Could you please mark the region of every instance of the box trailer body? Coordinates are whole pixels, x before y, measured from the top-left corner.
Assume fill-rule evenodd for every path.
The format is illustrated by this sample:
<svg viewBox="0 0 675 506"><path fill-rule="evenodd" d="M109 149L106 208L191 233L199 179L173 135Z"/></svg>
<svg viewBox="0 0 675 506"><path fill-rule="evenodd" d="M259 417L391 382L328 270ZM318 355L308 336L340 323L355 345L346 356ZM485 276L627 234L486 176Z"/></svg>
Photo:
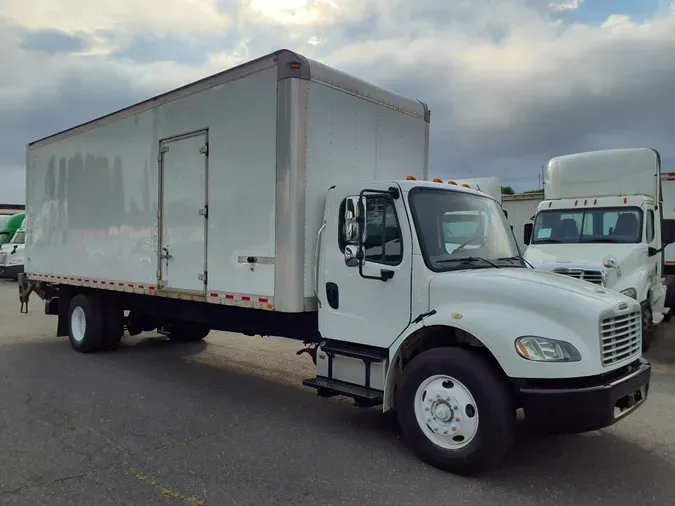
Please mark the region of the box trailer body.
<svg viewBox="0 0 675 506"><path fill-rule="evenodd" d="M511 195L502 195L502 205L508 216L509 221L513 227L514 235L521 251L525 251L527 246L524 241L524 232L526 224L531 223L537 211L538 206L543 200L543 192L527 193Z"/></svg>
<svg viewBox="0 0 675 506"><path fill-rule="evenodd" d="M628 295L641 303L643 319L643 345L647 348L651 340L650 326L669 317L670 309L666 304L664 246L673 242L673 220L664 219L662 200L660 169L660 155L653 149L638 148L597 151L563 156L552 159L548 164L545 175L544 200L539 204L534 224L524 239L530 243L525 253L526 259L536 267L580 278Z"/></svg>
<svg viewBox="0 0 675 506"><path fill-rule="evenodd" d="M462 186L427 181L429 110L423 103L389 92L287 51L281 51L27 146L27 214L26 271L19 281L22 312L33 291L45 300L45 312L57 315L57 336L67 336L75 351L92 352L117 349L122 335L158 330L174 341L203 340L211 329L302 339L316 366L316 376L302 382L322 396L347 395L360 406L382 405L383 411L395 410L404 435L413 450L428 463L461 474L480 472L499 462L513 442L517 407L524 409L529 421L545 429L582 432L610 425L632 413L646 401L651 370L638 349L620 357L602 351L607 321L639 319L639 303L623 294L602 292L589 283L532 269L522 260L500 203L484 192ZM639 325L628 336L631 344L642 341Z"/></svg>
<svg viewBox="0 0 675 506"><path fill-rule="evenodd" d="M314 290L314 255L327 189L338 183L387 179L403 179L411 173L423 179L427 174L429 114L425 104L378 88L323 65L283 51L27 146L28 150L27 205L30 225L26 271L67 281L144 292L158 291L217 304L232 304L294 314L316 310Z"/></svg>

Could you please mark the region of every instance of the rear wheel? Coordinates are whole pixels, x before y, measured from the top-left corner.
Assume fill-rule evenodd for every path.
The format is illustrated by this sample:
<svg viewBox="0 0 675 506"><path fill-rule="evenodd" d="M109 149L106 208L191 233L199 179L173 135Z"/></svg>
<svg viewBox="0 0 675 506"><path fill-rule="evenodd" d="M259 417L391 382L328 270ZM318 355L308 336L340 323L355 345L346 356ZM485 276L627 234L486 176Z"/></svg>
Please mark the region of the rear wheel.
<svg viewBox="0 0 675 506"><path fill-rule="evenodd" d="M460 348L437 348L422 353L413 359L404 370L401 384L398 389L396 407L398 418L404 437L411 448L422 460L435 467L461 475L475 474L488 470L500 461L510 449L514 439L516 423L516 411L512 396L502 376L484 359L471 351Z"/></svg>
<svg viewBox="0 0 675 506"><path fill-rule="evenodd" d="M69 309L69 317L68 321L69 339L72 347L79 352L86 353L98 351L103 347L103 313L99 298L90 295L80 294L74 297L71 301Z"/></svg>

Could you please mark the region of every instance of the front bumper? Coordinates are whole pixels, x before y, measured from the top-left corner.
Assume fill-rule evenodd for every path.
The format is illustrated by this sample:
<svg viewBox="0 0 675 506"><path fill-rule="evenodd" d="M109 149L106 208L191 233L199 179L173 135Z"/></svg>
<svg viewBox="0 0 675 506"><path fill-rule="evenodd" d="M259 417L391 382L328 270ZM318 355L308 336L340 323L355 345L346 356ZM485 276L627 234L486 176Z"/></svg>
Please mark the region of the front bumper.
<svg viewBox="0 0 675 506"><path fill-rule="evenodd" d="M0 278L9 278L16 279L18 278L18 274L24 272L24 265L11 265L9 266L0 266Z"/></svg>
<svg viewBox="0 0 675 506"><path fill-rule="evenodd" d="M569 380L567 386L561 379L550 382L534 382L530 380L516 380L519 402L524 409L526 423L531 424L541 431L553 433L577 433L597 430L611 425L621 420L638 409L647 399L650 384L651 366L646 360L640 359L632 364L606 375Z"/></svg>

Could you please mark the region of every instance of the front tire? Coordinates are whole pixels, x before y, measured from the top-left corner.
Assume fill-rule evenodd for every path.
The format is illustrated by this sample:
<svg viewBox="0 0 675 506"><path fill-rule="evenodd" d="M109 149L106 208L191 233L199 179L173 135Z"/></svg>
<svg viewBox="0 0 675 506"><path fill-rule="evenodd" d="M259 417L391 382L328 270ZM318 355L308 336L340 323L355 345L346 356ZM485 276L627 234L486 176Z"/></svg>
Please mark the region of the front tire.
<svg viewBox="0 0 675 506"><path fill-rule="evenodd" d="M513 443L516 427L516 412L513 397L504 378L485 359L466 349L449 347L427 350L416 357L406 366L397 394L396 410L403 435L411 449L425 462L435 467L461 475L469 475L487 471L498 463L506 454Z"/></svg>

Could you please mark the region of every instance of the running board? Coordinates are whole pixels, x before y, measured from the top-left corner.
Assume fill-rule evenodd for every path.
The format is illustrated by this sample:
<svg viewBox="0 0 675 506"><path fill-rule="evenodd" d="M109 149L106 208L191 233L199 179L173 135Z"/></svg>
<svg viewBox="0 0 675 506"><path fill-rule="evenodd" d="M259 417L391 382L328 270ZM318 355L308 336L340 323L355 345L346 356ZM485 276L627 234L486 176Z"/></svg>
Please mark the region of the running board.
<svg viewBox="0 0 675 506"><path fill-rule="evenodd" d="M340 395L352 398L358 407L372 407L383 403L383 392L377 390L332 379L321 377L314 377L316 378L304 380L303 385L316 389L319 396L324 397L331 397Z"/></svg>

